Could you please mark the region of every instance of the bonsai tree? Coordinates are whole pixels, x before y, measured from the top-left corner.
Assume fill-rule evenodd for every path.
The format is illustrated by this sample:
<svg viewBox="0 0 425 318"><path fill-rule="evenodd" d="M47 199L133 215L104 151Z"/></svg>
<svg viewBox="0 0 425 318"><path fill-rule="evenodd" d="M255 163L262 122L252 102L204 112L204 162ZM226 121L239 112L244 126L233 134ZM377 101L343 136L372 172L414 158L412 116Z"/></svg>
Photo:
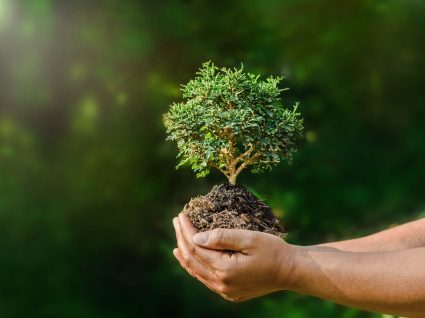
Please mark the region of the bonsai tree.
<svg viewBox="0 0 425 318"><path fill-rule="evenodd" d="M198 177L206 176L212 168L216 168L226 176L230 184L235 185L237 177L244 169L249 168L255 173L270 169L280 162L285 160L290 162L293 154L296 150L296 141L302 135L303 121L297 111L297 103L291 110L285 107L280 97L281 93L285 90L278 87L283 77L269 77L262 81L258 75L243 72L243 65L239 68L218 68L211 62L207 62L202 65L195 78L182 86L183 98L182 102L172 104L169 112L163 116L168 135L167 139L176 141L179 150L178 157L180 161L177 167L184 166L190 166L196 173Z"/></svg>

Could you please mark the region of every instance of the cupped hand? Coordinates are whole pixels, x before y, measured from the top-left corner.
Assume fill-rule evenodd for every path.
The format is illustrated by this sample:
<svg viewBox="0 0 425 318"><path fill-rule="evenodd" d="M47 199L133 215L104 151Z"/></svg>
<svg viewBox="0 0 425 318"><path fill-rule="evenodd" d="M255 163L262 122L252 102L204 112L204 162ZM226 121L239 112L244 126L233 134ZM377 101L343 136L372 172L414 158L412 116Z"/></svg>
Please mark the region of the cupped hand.
<svg viewBox="0 0 425 318"><path fill-rule="evenodd" d="M210 231L198 233L185 214L181 214L173 219L177 240L177 247L173 252L183 268L191 275L196 278L212 290L228 300L237 302L246 300L276 291L290 288L293 278L294 260L296 252L296 248L275 235L259 232L237 229L215 229Z"/></svg>

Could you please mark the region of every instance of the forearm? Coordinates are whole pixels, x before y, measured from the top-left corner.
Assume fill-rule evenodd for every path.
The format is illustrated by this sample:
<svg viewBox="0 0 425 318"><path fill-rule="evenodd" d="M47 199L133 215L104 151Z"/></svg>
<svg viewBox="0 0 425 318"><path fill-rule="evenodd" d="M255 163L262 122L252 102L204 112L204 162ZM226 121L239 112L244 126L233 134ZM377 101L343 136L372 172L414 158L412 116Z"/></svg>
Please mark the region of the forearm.
<svg viewBox="0 0 425 318"><path fill-rule="evenodd" d="M360 252L371 252L392 251L415 248L425 247L425 218L423 219L408 223L368 236L356 239L322 244L317 246L332 247L343 251Z"/></svg>
<svg viewBox="0 0 425 318"><path fill-rule="evenodd" d="M314 247L298 247L294 263L293 282L290 289L300 293L311 295L346 305L373 311L412 317L425 317L425 248L421 248L390 252L368 253L357 253L319 249Z"/></svg>

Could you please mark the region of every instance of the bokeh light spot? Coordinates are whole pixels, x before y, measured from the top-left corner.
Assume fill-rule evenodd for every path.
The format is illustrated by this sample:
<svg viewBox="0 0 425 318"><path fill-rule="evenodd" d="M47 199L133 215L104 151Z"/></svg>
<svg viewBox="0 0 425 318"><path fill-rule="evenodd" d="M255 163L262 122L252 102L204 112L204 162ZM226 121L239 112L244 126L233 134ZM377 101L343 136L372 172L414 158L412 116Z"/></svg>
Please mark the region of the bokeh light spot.
<svg viewBox="0 0 425 318"><path fill-rule="evenodd" d="M306 140L310 142L315 142L317 139L317 135L316 133L312 131L308 131L306 134Z"/></svg>
<svg viewBox="0 0 425 318"><path fill-rule="evenodd" d="M91 134L96 131L96 124L98 116L99 109L98 108L98 104L94 96L89 95L83 98L76 109L77 111L75 115L74 127L77 132L85 134Z"/></svg>
<svg viewBox="0 0 425 318"><path fill-rule="evenodd" d="M126 103L128 99L128 95L126 93L122 92L116 95L116 100L118 105L122 106L122 105L126 104Z"/></svg>
<svg viewBox="0 0 425 318"><path fill-rule="evenodd" d="M92 97L86 97L82 102L80 108L81 106L81 116L85 119L91 120L97 117L98 109L97 104L94 98Z"/></svg>

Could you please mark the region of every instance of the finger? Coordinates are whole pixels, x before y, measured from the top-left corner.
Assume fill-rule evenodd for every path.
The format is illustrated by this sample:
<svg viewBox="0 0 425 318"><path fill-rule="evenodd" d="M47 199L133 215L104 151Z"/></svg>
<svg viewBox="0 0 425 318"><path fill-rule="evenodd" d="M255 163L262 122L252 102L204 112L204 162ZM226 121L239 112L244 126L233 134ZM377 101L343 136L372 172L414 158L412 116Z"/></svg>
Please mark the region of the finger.
<svg viewBox="0 0 425 318"><path fill-rule="evenodd" d="M179 262L182 267L193 277L200 280L203 280L193 269L187 266L185 261L179 249L177 248L176 247L173 251L173 253L175 257ZM209 286L209 283L205 283L208 284Z"/></svg>
<svg viewBox="0 0 425 318"><path fill-rule="evenodd" d="M185 269L187 269L189 273L193 273L197 276L201 277L206 280L212 280L212 273L210 268L200 263L198 259L195 258L186 244L182 234L181 228L179 223L178 218L173 218L173 224L175 229L177 240L177 244L180 256L179 260L182 260Z"/></svg>
<svg viewBox="0 0 425 318"><path fill-rule="evenodd" d="M193 250L199 247L192 242L192 238L197 232L197 231L192 224L189 219L185 214L181 213L178 216L178 220L183 238L188 246L190 247L192 252L196 252Z"/></svg>
<svg viewBox="0 0 425 318"><path fill-rule="evenodd" d="M181 254L178 247L173 250L173 254L178 261L182 268L191 276L196 278L196 277L195 273L191 269L187 267L184 260L183 261L183 257Z"/></svg>
<svg viewBox="0 0 425 318"><path fill-rule="evenodd" d="M201 247L193 243L193 237L197 232L190 221L188 217L182 213L181 213L178 218L179 223L184 240L186 245L194 255L200 262L206 266L210 267L214 267L214 264L221 260L222 253L214 250L209 250Z"/></svg>
<svg viewBox="0 0 425 318"><path fill-rule="evenodd" d="M198 232L196 228L194 227L189 218L186 214L182 213L181 212L178 216L180 221L182 222L182 225L184 225L183 229L189 234L193 236L195 234Z"/></svg>
<svg viewBox="0 0 425 318"><path fill-rule="evenodd" d="M182 236L184 237L187 245L195 256L204 266L208 266L215 270L224 268L228 267L224 263L229 261L229 259L234 260L237 255L235 253L231 255L227 253L223 253L222 251L218 251L211 249L201 247L193 242L193 235L197 234L197 230L193 226L186 214L180 213L178 219L182 232Z"/></svg>
<svg viewBox="0 0 425 318"><path fill-rule="evenodd" d="M240 252L245 254L251 249L255 242L255 235L261 234L265 235L265 233L257 233L253 231L238 229L223 229L219 228L210 231L197 233L197 234L193 236L193 242L198 245L209 249L222 250L228 250Z"/></svg>
<svg viewBox="0 0 425 318"><path fill-rule="evenodd" d="M179 262L182 267L193 277L200 281L202 283L208 288L214 292L218 294L222 295L220 291L219 293L219 290L213 287L213 285L206 280L200 276L199 276L191 269L186 267L185 263L183 259L179 249L177 248L176 247L173 251L173 253L176 258Z"/></svg>
<svg viewBox="0 0 425 318"><path fill-rule="evenodd" d="M215 293L228 300L234 302L240 302L248 300L259 296L263 294L261 293L255 294L251 294L248 296L240 296L233 298L228 296L221 292L218 288L214 287L214 283L211 282L196 274L198 273L191 268L187 267L179 249L175 248L173 251L173 254L180 264L188 273L190 275L202 283L208 288Z"/></svg>

